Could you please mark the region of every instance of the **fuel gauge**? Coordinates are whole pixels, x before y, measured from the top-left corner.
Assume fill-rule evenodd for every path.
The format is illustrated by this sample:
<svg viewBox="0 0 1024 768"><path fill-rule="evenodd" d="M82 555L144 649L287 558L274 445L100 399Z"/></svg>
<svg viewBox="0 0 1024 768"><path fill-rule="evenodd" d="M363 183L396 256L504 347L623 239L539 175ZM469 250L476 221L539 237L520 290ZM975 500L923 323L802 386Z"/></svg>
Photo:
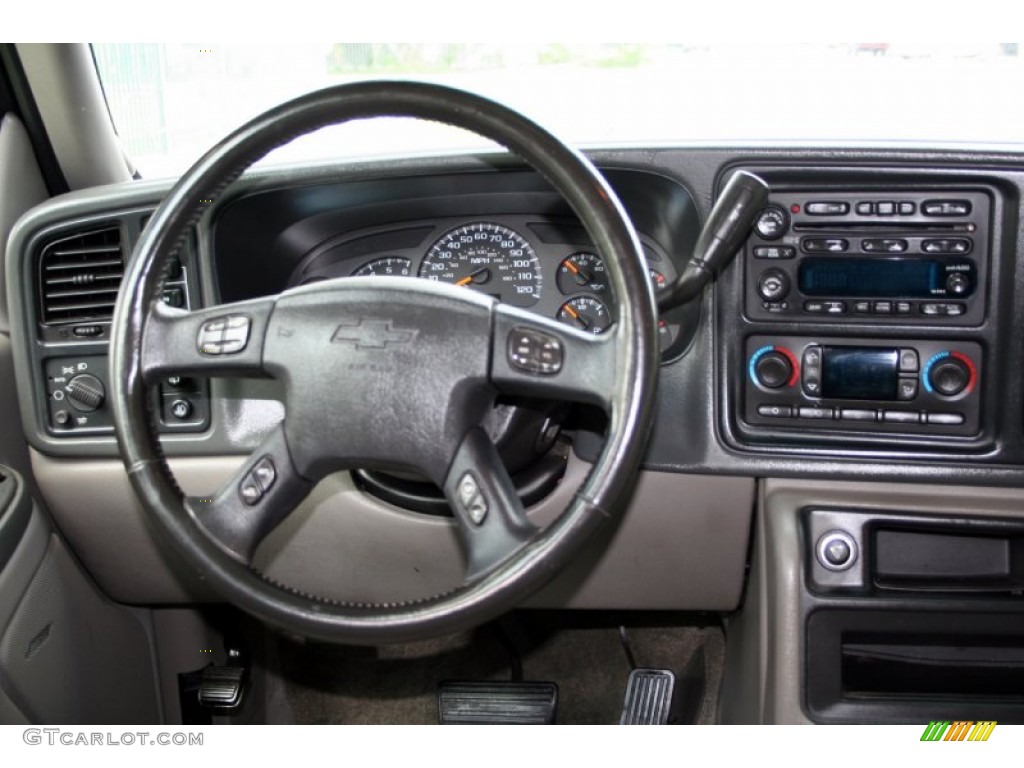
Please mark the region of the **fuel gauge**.
<svg viewBox="0 0 1024 768"><path fill-rule="evenodd" d="M578 296L563 304L557 315L558 320L572 327L595 334L600 334L610 326L611 320L607 306L597 299L589 296Z"/></svg>

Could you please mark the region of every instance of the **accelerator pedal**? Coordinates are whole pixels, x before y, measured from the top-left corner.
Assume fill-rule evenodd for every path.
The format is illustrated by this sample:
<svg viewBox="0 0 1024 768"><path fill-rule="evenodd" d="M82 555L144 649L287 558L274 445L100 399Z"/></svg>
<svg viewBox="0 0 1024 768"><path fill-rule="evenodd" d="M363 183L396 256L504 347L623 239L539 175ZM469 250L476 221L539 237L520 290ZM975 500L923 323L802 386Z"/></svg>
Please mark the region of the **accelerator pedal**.
<svg viewBox="0 0 1024 768"><path fill-rule="evenodd" d="M488 724L533 725L554 723L558 694L557 685L549 682L464 682L449 681L441 683L438 694L439 717L441 725L454 724Z"/></svg>
<svg viewBox="0 0 1024 768"><path fill-rule="evenodd" d="M619 725L667 725L670 713L675 680L673 672L669 670L646 669L638 668L630 672Z"/></svg>

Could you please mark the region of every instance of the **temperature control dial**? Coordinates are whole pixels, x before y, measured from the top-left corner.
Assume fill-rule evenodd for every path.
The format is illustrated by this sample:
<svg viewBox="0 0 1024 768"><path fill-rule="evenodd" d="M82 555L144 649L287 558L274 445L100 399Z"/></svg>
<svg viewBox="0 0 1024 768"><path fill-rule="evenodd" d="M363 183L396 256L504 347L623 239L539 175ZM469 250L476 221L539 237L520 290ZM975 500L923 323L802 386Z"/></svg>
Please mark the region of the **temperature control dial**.
<svg viewBox="0 0 1024 768"><path fill-rule="evenodd" d="M939 353L931 357L925 366L923 378L926 390L945 397L955 397L974 388L976 376L976 369L970 359L961 353L948 351Z"/></svg>

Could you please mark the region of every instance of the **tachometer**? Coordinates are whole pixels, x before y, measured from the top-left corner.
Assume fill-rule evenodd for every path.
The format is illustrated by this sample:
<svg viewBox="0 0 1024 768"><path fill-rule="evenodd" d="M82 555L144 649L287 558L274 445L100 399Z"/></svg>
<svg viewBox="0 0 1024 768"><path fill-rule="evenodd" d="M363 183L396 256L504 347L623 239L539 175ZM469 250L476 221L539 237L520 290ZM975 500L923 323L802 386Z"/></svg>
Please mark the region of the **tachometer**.
<svg viewBox="0 0 1024 768"><path fill-rule="evenodd" d="M444 234L429 250L419 271L420 277L472 288L515 306L528 307L536 303L540 296L542 280L539 261L533 249L523 237L509 228L494 223L478 222L459 227Z"/></svg>
<svg viewBox="0 0 1024 768"><path fill-rule="evenodd" d="M411 271L411 263L410 259L402 257L394 256L379 258L369 262L353 272L353 276L408 276Z"/></svg>

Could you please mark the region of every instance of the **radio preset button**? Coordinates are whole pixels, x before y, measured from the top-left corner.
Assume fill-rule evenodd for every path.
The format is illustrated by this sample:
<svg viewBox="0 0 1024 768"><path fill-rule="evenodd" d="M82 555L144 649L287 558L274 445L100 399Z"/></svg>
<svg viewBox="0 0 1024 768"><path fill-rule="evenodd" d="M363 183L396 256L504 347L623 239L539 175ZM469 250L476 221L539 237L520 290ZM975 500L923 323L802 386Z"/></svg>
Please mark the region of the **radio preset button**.
<svg viewBox="0 0 1024 768"><path fill-rule="evenodd" d="M873 422L877 420L878 411L870 409L840 409L840 417L842 420L857 421L869 421Z"/></svg>
<svg viewBox="0 0 1024 768"><path fill-rule="evenodd" d="M874 215L875 204L870 201L857 202L855 210L858 215Z"/></svg>
<svg viewBox="0 0 1024 768"><path fill-rule="evenodd" d="M885 411L883 415L884 421L890 423L921 423L921 414L917 412L899 411Z"/></svg>
<svg viewBox="0 0 1024 768"><path fill-rule="evenodd" d="M759 416L770 418L789 418L793 417L793 407L784 405L773 405L763 404L758 406L757 411Z"/></svg>
<svg viewBox="0 0 1024 768"><path fill-rule="evenodd" d="M819 216L830 215L846 215L849 211L849 204L846 202L832 201L817 201L813 202L808 202L805 207L805 212L809 215Z"/></svg>
<svg viewBox="0 0 1024 768"><path fill-rule="evenodd" d="M903 201L898 203L898 211L900 215L912 215L916 212L916 207L915 203L908 201Z"/></svg>
<svg viewBox="0 0 1024 768"><path fill-rule="evenodd" d="M873 307L874 314L891 314L893 310L892 301L875 301Z"/></svg>
<svg viewBox="0 0 1024 768"><path fill-rule="evenodd" d="M870 313L872 309L871 302L869 301L858 301L853 304L854 312L862 314Z"/></svg>
<svg viewBox="0 0 1024 768"><path fill-rule="evenodd" d="M861 248L864 252L873 253L902 253L906 251L908 247L908 243L905 239L897 238L870 238L861 240Z"/></svg>
<svg viewBox="0 0 1024 768"><path fill-rule="evenodd" d="M828 314L845 314L847 307L845 302L841 301L826 301L824 304L824 311Z"/></svg>
<svg viewBox="0 0 1024 768"><path fill-rule="evenodd" d="M926 415L928 424L932 424L946 426L954 426L963 424L966 421L964 415L959 413L930 413Z"/></svg>
<svg viewBox="0 0 1024 768"><path fill-rule="evenodd" d="M810 253L835 253L844 252L848 249L849 245L848 241L843 238L805 238L802 242L804 250Z"/></svg>
<svg viewBox="0 0 1024 768"><path fill-rule="evenodd" d="M877 203L877 215L884 216L893 215L896 211L896 203L891 201L885 201Z"/></svg>
<svg viewBox="0 0 1024 768"><path fill-rule="evenodd" d="M804 312L819 314L825 312L825 306L824 302L816 300L812 300L804 302Z"/></svg>
<svg viewBox="0 0 1024 768"><path fill-rule="evenodd" d="M805 406L798 407L798 417L804 419L832 419L834 412L832 408L825 407Z"/></svg>
<svg viewBox="0 0 1024 768"><path fill-rule="evenodd" d="M919 383L917 378L901 378L898 380L897 399L901 401L912 401L917 397L918 393Z"/></svg>
<svg viewBox="0 0 1024 768"><path fill-rule="evenodd" d="M922 203L922 213L931 216L966 216L970 214L972 209L971 202L966 200L930 200Z"/></svg>
<svg viewBox="0 0 1024 768"><path fill-rule="evenodd" d="M895 303L896 314L910 314L912 311L912 303L908 301L899 301Z"/></svg>
<svg viewBox="0 0 1024 768"><path fill-rule="evenodd" d="M753 249L754 257L760 259L791 259L795 257L795 248L788 246L758 246Z"/></svg>

